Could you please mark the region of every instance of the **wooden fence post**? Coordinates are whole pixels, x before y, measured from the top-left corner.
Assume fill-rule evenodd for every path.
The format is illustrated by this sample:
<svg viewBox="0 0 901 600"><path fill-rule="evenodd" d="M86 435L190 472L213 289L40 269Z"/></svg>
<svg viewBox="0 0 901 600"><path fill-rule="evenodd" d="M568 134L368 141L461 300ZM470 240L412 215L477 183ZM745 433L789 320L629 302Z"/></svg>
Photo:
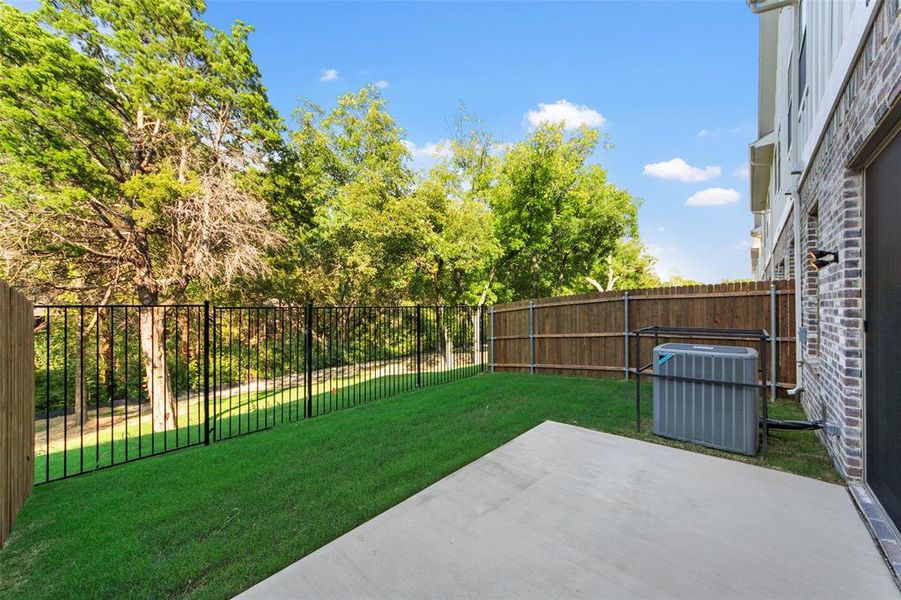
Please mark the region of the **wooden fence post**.
<svg viewBox="0 0 901 600"><path fill-rule="evenodd" d="M530 374L534 374L535 361L534 358L534 305L531 300L529 303L529 350Z"/></svg>
<svg viewBox="0 0 901 600"><path fill-rule="evenodd" d="M629 369L630 365L629 360L630 340L629 313L629 292L625 291L623 295L624 309L624 379L629 380Z"/></svg>
<svg viewBox="0 0 901 600"><path fill-rule="evenodd" d="M771 380L770 391L770 401L775 402L777 393L778 377L778 365L777 361L778 341L777 297L777 289L775 283L772 283L769 288L770 300L770 360L771 364L770 373ZM762 356L760 360L765 360Z"/></svg>
<svg viewBox="0 0 901 600"><path fill-rule="evenodd" d="M490 370L493 374L495 371L495 309L493 305L490 310Z"/></svg>
<svg viewBox="0 0 901 600"><path fill-rule="evenodd" d="M0 547L5 543L18 513L32 491L34 480L34 351L33 331L34 327L34 310L32 302L0 280Z"/></svg>

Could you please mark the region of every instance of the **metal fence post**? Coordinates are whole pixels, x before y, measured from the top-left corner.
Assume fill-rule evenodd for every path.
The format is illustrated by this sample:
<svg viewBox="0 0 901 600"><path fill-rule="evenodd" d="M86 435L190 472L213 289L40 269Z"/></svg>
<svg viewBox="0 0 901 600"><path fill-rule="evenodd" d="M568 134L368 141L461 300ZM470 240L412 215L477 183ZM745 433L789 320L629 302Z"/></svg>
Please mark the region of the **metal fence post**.
<svg viewBox="0 0 901 600"><path fill-rule="evenodd" d="M417 303L416 308L416 366L417 370L416 379L416 384L417 388L421 388L421 309L421 305Z"/></svg>
<svg viewBox="0 0 901 600"><path fill-rule="evenodd" d="M210 302L205 299L204 304L203 337L204 349L203 378L204 376L203 388L204 432L204 445L210 445L210 417L209 413L210 373L210 357L209 348L210 344L209 333Z"/></svg>
<svg viewBox="0 0 901 600"><path fill-rule="evenodd" d="M778 339L777 290L775 284L771 284L770 289L770 325L771 329L770 356L771 365L770 372L771 381L770 390L770 401L775 403L777 391L778 365L777 359Z"/></svg>
<svg viewBox="0 0 901 600"><path fill-rule="evenodd" d="M623 296L624 304L624 377L627 381L629 378L629 369L630 365L629 358L629 345L630 347L629 338L629 292L625 291Z"/></svg>
<svg viewBox="0 0 901 600"><path fill-rule="evenodd" d="M760 361L761 385L764 387L759 388L759 392L762 410L762 439L763 451L762 449L763 458L766 459L768 455L768 401L766 397L767 370L766 363L766 359L762 358ZM769 337L763 334L761 335L759 356L764 356L765 350L765 343L768 342L772 345L773 341L773 334L769 331Z"/></svg>
<svg viewBox="0 0 901 600"><path fill-rule="evenodd" d="M635 358L635 363L636 375L635 379L636 383L636 431L641 432L641 383L642 361L640 348L641 338L640 330L636 330Z"/></svg>
<svg viewBox="0 0 901 600"><path fill-rule="evenodd" d="M480 372L484 372L484 341L485 337L484 326L484 304L479 304L479 331L478 342L479 346L478 353L480 368Z"/></svg>
<svg viewBox="0 0 901 600"><path fill-rule="evenodd" d="M534 304L530 299L529 306L529 337L530 367L530 374L534 374L534 366L535 362L534 359Z"/></svg>
<svg viewBox="0 0 901 600"><path fill-rule="evenodd" d="M495 337L494 333L495 315L495 309L493 305L490 310L490 343L489 347L490 359L490 370L492 373L495 372Z"/></svg>
<svg viewBox="0 0 901 600"><path fill-rule="evenodd" d="M306 390L305 417L308 418L312 417L313 410L312 395L313 386L312 383L312 373L313 369L312 352L313 330L312 332L313 318L313 303L308 301L305 311L305 325L306 329L305 342L305 383Z"/></svg>

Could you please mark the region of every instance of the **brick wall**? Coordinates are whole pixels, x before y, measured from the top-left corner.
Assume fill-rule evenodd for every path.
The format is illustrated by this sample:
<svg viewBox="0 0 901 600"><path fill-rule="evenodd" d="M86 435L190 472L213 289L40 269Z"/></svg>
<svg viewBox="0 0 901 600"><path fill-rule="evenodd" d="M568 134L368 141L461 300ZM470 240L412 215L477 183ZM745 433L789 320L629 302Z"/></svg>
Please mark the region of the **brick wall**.
<svg viewBox="0 0 901 600"><path fill-rule="evenodd" d="M825 418L838 427L822 436L838 467L849 480L860 479L861 475L863 321L862 248L863 171L847 169L848 163L874 129L879 119L901 95L901 13L896 0L882 2L860 55L800 187L802 253L813 247L840 251L840 263L815 272L806 266L802 272L802 324L806 331L803 404L810 418ZM773 265L781 265L786 258L790 263L793 232L790 220L776 245Z"/></svg>

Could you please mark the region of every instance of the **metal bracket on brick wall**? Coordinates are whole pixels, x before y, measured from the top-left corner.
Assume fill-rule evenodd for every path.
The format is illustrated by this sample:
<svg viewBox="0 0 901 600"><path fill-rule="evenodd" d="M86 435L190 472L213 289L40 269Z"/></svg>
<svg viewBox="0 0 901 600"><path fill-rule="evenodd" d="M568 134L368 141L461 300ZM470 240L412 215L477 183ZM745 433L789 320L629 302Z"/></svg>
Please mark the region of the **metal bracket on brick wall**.
<svg viewBox="0 0 901 600"><path fill-rule="evenodd" d="M629 378L629 369L630 365L629 360L629 338L630 334L629 323L629 294L627 290L623 295L624 309L624 329L623 333L624 341L624 377L627 381Z"/></svg>
<svg viewBox="0 0 901 600"><path fill-rule="evenodd" d="M530 355L529 359L530 367L530 374L534 374L534 368L535 364L534 355L534 305L531 300L529 303L529 349Z"/></svg>
<svg viewBox="0 0 901 600"><path fill-rule="evenodd" d="M495 309L493 305L490 310L490 370L492 373L495 372L495 327L494 329L495 321Z"/></svg>

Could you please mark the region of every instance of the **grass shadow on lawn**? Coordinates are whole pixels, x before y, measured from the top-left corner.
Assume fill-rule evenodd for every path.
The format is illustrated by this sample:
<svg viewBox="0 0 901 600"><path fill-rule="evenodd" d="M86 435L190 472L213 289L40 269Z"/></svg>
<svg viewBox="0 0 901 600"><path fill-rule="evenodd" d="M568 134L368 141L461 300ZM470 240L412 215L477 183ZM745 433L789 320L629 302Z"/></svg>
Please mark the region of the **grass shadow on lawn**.
<svg viewBox="0 0 901 600"><path fill-rule="evenodd" d="M0 551L0 596L21 598L62 597L231 597L543 421L554 420L762 465L760 457L743 457L664 440L650 434L650 406L644 407L642 435L634 431L634 382L503 373L485 375L398 396L311 420L281 425L267 433L240 438L39 487L24 508L6 548ZM830 460L812 432L772 432L768 466L829 481L838 481ZM781 401L770 410L775 418L803 418L795 402Z"/></svg>

